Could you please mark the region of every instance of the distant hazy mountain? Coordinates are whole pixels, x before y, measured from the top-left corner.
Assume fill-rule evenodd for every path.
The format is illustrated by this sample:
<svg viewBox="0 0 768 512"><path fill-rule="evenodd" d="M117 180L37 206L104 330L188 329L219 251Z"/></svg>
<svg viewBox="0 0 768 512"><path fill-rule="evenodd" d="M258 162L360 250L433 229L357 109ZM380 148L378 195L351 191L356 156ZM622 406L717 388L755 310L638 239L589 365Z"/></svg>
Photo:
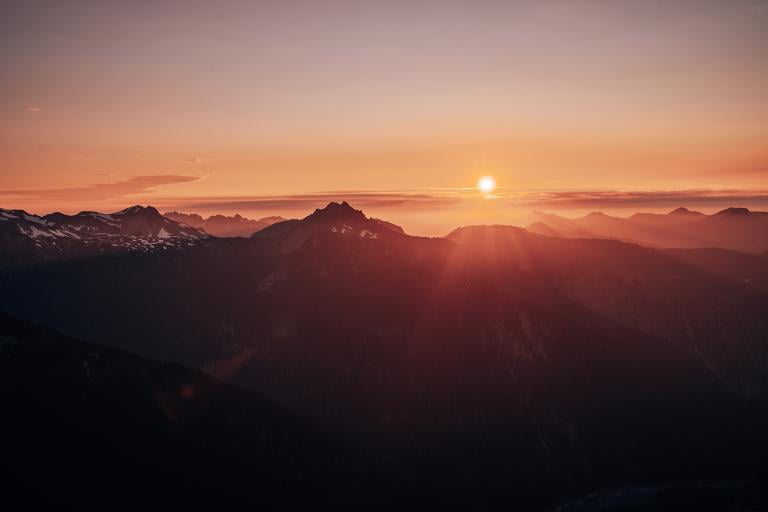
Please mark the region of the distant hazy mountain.
<svg viewBox="0 0 768 512"><path fill-rule="evenodd" d="M208 237L203 231L165 218L153 207L133 206L121 211L109 214L87 211L72 215L57 213L41 216L33 215L21 210L10 210L0 209L0 239L3 249L0 259L0 264L27 264L40 261L90 256L98 254L123 251L146 252L181 248L196 244Z"/></svg>
<svg viewBox="0 0 768 512"><path fill-rule="evenodd" d="M249 237L254 233L263 229L274 223L281 222L286 219L278 216L270 216L255 220L243 217L238 214L231 216L216 215L205 218L197 214L180 213L175 211L165 213L164 216L177 222L183 223L203 230L207 233L219 237Z"/></svg>
<svg viewBox="0 0 768 512"><path fill-rule="evenodd" d="M729 208L712 215L691 211L681 207L665 215L661 214L637 213L628 218L613 217L599 212L594 212L580 218L569 219L553 214L534 212L529 219L531 223L528 227L529 231L549 236L560 236L566 238L603 238L623 240L650 246L673 248L701 248L712 247L756 253L761 253L768 250L768 212L752 212L745 208Z"/></svg>
<svg viewBox="0 0 768 512"><path fill-rule="evenodd" d="M128 252L1 272L0 308L88 340L99 341L146 355L192 365L229 382L258 391L351 442L368 456L409 477L428 479L481 500L554 497L627 482L751 479L758 474L766 456L766 398L768 394L768 294L730 270L719 271L698 252L692 257L614 240L558 238L507 226L468 226L438 240L411 236L344 203L333 203L302 219L277 223L247 239L211 239L188 249L141 254Z"/></svg>

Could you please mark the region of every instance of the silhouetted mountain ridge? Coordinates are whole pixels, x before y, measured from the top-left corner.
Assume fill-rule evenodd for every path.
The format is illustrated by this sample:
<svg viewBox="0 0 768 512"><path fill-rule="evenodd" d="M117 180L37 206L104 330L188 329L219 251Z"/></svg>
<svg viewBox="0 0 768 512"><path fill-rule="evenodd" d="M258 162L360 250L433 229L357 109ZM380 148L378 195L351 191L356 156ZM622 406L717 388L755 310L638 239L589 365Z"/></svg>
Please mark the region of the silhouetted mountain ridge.
<svg viewBox="0 0 768 512"><path fill-rule="evenodd" d="M688 209L684 207L678 207L678 208L668 213L668 215L683 215L688 216L692 215L699 216L705 215L697 211L693 211Z"/></svg>
<svg viewBox="0 0 768 512"><path fill-rule="evenodd" d="M345 200L340 203L332 202L323 208L319 208L302 220L312 222L352 221L365 221L367 218L361 210L354 209Z"/></svg>
<svg viewBox="0 0 768 512"><path fill-rule="evenodd" d="M214 215L204 218L197 214L191 214L176 212L166 212L164 216L175 221L182 223L204 230L205 232L218 237L250 237L254 233L272 224L286 220L278 216L270 216L255 220L246 218L238 214L232 216L218 215Z"/></svg>
<svg viewBox="0 0 768 512"><path fill-rule="evenodd" d="M737 215L744 216L749 215L752 213L749 209L741 207L730 207L713 214L716 216L733 215Z"/></svg>
<svg viewBox="0 0 768 512"><path fill-rule="evenodd" d="M569 238L603 238L623 240L653 247L676 248L703 248L714 247L754 253L761 253L768 249L768 213L751 211L747 208L731 207L711 215L707 215L680 207L666 214L637 213L627 218L613 217L596 211L580 218L568 219L554 214L532 213L530 219L529 230L545 235Z"/></svg>

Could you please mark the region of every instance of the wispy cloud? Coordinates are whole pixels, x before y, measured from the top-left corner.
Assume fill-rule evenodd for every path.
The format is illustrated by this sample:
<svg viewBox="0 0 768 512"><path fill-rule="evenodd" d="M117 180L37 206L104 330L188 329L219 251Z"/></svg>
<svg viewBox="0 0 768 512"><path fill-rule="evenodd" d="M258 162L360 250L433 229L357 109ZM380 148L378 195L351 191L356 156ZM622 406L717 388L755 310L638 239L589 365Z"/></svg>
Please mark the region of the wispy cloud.
<svg viewBox="0 0 768 512"><path fill-rule="evenodd" d="M185 183L196 181L201 178L195 176L173 175L146 175L144 176L136 176L125 180L108 183L100 183L83 186L68 187L62 188L0 190L0 196L22 199L62 201L97 201L122 198L126 196L152 192L158 187L166 185Z"/></svg>
<svg viewBox="0 0 768 512"><path fill-rule="evenodd" d="M194 157L192 158L183 159L184 164L185 163L196 164L215 161L215 159L211 158L206 158Z"/></svg>
<svg viewBox="0 0 768 512"><path fill-rule="evenodd" d="M27 106L26 109L26 111L31 112L41 112L42 110L40 107L36 106Z"/></svg>
<svg viewBox="0 0 768 512"><path fill-rule="evenodd" d="M357 208L374 211L388 209L395 211L433 213L471 207L472 201L481 201L488 197L481 194L474 188L425 188L404 190L331 190L304 194L183 197L155 196L151 201L158 207L190 212L215 212L227 213L255 211L296 215L322 207L333 201L346 201ZM496 189L491 197L498 211L536 209L566 210L631 208L636 210L684 206L699 207L768 206L768 190L723 189L719 190L705 189L630 191L614 190L523 190L501 187ZM138 200L142 194L154 193L158 187L201 180L201 176L171 175L147 175L113 182L66 188L0 190L0 200L68 201L81 203L122 200Z"/></svg>
<svg viewBox="0 0 768 512"><path fill-rule="evenodd" d="M738 177L761 178L768 179L768 164L745 167L730 167L726 168L705 170L698 173L699 176L705 176L709 177L714 176L718 176L733 179L731 178Z"/></svg>
<svg viewBox="0 0 768 512"><path fill-rule="evenodd" d="M360 208L396 208L414 210L440 208L445 208L456 205L461 199L455 196L435 195L424 193L360 191L330 191L308 194L273 196L262 196L194 198L177 202L175 206L180 209L195 210L199 209L229 211L238 210L298 211L306 210L310 211L316 208L321 207L332 201L347 201Z"/></svg>

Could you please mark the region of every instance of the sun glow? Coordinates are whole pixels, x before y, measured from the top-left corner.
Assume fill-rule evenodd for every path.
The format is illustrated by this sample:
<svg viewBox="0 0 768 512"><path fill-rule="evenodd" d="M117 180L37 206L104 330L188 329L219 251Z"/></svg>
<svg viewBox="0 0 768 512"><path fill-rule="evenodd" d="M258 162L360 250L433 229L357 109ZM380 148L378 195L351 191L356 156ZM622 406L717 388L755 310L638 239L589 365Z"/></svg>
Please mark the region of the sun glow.
<svg viewBox="0 0 768 512"><path fill-rule="evenodd" d="M477 183L477 188L483 193L489 193L493 191L496 187L496 183L492 176L484 176L479 179Z"/></svg>

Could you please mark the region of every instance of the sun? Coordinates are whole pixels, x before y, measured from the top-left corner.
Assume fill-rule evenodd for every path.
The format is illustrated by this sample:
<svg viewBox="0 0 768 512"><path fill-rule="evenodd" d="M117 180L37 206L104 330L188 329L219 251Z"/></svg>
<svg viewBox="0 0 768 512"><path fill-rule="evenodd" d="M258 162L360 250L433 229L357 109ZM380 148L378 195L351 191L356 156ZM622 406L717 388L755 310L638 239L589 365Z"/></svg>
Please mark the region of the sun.
<svg viewBox="0 0 768 512"><path fill-rule="evenodd" d="M477 183L477 188L483 193L489 193L493 191L496 187L496 183L493 177L489 176L484 176L479 179Z"/></svg>

